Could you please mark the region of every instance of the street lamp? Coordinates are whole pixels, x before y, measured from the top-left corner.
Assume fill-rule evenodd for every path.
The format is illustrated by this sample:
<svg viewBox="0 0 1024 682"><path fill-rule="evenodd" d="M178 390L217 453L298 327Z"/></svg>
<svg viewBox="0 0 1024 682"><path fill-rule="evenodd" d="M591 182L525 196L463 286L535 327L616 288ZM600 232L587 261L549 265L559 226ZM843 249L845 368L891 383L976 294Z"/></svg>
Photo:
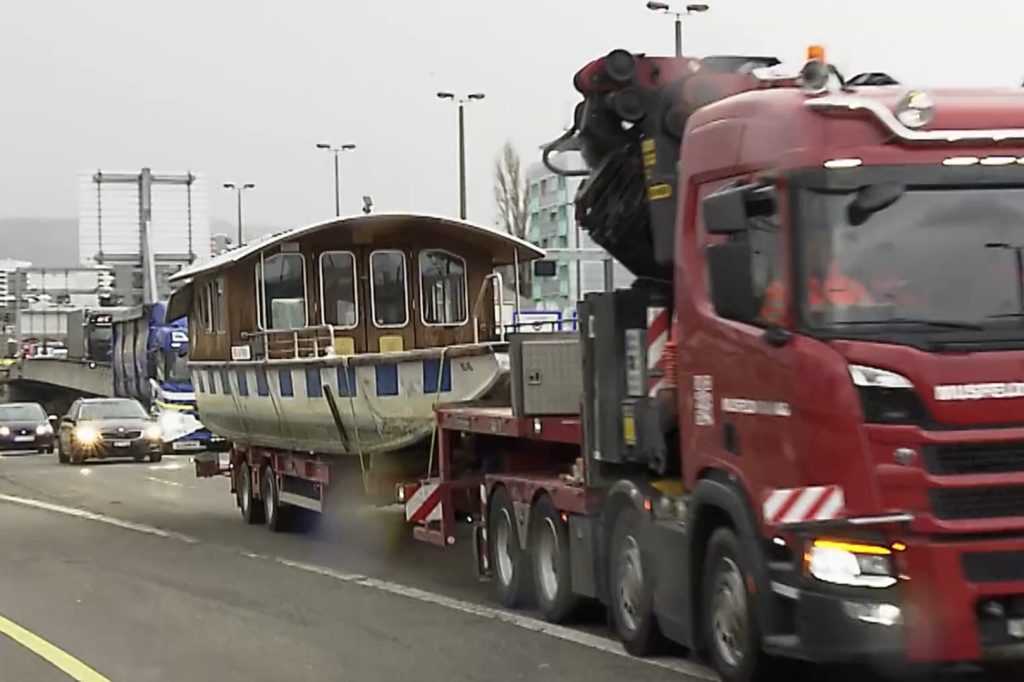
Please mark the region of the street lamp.
<svg viewBox="0 0 1024 682"><path fill-rule="evenodd" d="M328 143L317 143L316 148L332 152L334 161L334 180L336 217L340 217L340 188L339 165L339 154L345 151L351 151L356 149L356 144L348 143L337 146L332 145Z"/></svg>
<svg viewBox="0 0 1024 682"><path fill-rule="evenodd" d="M682 16L687 15L706 12L710 7L706 4L687 4L683 10L679 11L674 11L668 3L653 0L646 3L646 6L649 10L661 12L675 16L675 34L676 54L677 58L682 56Z"/></svg>
<svg viewBox="0 0 1024 682"><path fill-rule="evenodd" d="M478 92L469 94L463 97L457 97L455 93L449 92L438 92L437 97L441 99L450 100L458 104L458 129L459 163L460 201L460 218L465 220L467 216L465 154L464 109L466 103L470 101L483 100L486 94Z"/></svg>
<svg viewBox="0 0 1024 682"><path fill-rule="evenodd" d="M228 182L223 184L224 189L232 190L236 193L237 207L237 242L240 248L243 244L243 229L242 206L242 193L246 190L255 189L255 183L234 183Z"/></svg>

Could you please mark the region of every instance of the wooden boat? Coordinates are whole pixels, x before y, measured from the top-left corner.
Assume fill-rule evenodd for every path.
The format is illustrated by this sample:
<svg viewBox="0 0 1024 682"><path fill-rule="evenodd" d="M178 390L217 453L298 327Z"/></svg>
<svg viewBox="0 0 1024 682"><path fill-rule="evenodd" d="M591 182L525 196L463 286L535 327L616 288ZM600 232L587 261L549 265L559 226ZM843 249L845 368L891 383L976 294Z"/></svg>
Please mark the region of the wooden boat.
<svg viewBox="0 0 1024 682"><path fill-rule="evenodd" d="M434 404L470 401L488 397L507 383L508 363L500 320L495 315L494 292L502 290L499 268L542 257L544 252L523 240L463 221L414 214L380 214L331 220L276 234L176 273L169 279L176 287L168 303L168 321L189 316L190 366L200 416L206 427L243 447L254 446L337 455L363 455L401 450L420 443L432 433Z"/></svg>

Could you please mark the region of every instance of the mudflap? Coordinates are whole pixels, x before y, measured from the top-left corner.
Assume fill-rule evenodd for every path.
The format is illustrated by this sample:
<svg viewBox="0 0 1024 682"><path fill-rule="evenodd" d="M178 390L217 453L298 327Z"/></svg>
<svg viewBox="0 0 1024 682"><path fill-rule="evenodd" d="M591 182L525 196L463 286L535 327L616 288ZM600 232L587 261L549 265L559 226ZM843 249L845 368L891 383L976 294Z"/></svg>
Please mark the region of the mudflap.
<svg viewBox="0 0 1024 682"><path fill-rule="evenodd" d="M196 477L201 478L207 478L217 476L225 472L227 470L222 470L220 464L220 454L216 452L203 452L195 455L193 459L195 469Z"/></svg>

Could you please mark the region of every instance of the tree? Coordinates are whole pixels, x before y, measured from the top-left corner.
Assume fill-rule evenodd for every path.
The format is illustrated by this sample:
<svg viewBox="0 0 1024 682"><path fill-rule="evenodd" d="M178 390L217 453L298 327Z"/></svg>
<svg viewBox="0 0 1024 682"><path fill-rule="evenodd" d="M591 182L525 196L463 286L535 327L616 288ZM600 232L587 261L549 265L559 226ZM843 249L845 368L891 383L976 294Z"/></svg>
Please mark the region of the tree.
<svg viewBox="0 0 1024 682"><path fill-rule="evenodd" d="M526 241L528 226L528 198L526 180L523 174L521 160L518 153L510 141L506 141L496 159L494 167L494 194L499 216L500 223L507 233ZM521 291L526 296L530 270L528 265L524 264L520 269L520 280L523 284ZM512 274L511 267L508 274Z"/></svg>

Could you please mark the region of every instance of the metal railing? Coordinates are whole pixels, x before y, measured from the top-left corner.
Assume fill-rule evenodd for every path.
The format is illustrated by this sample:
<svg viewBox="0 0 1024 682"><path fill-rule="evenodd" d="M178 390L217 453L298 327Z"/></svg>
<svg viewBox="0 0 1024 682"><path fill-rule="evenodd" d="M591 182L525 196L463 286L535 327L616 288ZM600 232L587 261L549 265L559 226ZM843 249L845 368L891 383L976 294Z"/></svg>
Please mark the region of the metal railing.
<svg viewBox="0 0 1024 682"><path fill-rule="evenodd" d="M334 325L318 325L287 330L262 330L242 333L242 340L248 342L255 360L264 357L269 360L321 357L333 354L335 331ZM253 340L261 347L254 348Z"/></svg>

